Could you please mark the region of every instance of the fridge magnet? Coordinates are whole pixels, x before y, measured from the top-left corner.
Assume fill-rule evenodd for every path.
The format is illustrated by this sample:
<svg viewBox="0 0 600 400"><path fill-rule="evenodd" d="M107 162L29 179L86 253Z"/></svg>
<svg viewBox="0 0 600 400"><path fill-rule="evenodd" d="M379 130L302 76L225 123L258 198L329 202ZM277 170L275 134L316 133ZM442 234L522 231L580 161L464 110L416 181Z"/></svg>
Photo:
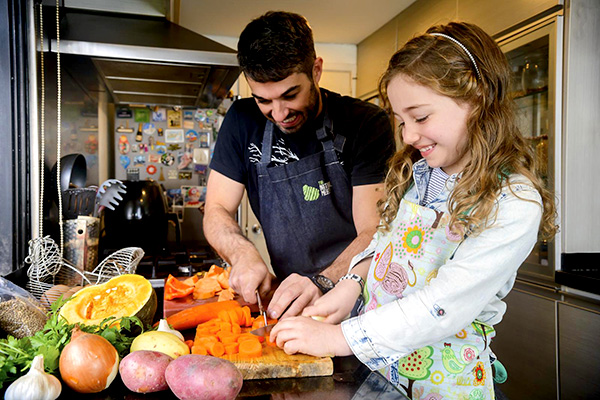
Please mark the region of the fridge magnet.
<svg viewBox="0 0 600 400"><path fill-rule="evenodd" d="M206 175L207 173L208 166L206 165L198 164L194 164L194 172L200 175Z"/></svg>
<svg viewBox="0 0 600 400"><path fill-rule="evenodd" d="M98 141L96 135L89 135L87 140L85 142L85 148L88 154L95 154L97 150L98 146Z"/></svg>
<svg viewBox="0 0 600 400"><path fill-rule="evenodd" d="M165 132L165 139L166 143L179 143L184 142L184 130L182 129L166 129Z"/></svg>
<svg viewBox="0 0 600 400"><path fill-rule="evenodd" d="M194 116L195 110L191 110L185 109L187 110L183 110L183 119L186 120L193 120Z"/></svg>
<svg viewBox="0 0 600 400"><path fill-rule="evenodd" d="M149 122L150 118L150 110L147 108L136 108L134 114L135 116L134 121L140 123Z"/></svg>
<svg viewBox="0 0 600 400"><path fill-rule="evenodd" d="M141 143L140 142L139 147L140 152L148 153L146 152L148 152L148 148L147 144L143 143Z"/></svg>
<svg viewBox="0 0 600 400"><path fill-rule="evenodd" d="M206 194L206 187L202 186L182 186L181 191L183 199L183 203L184 207L192 207L196 208L200 206L205 200Z"/></svg>
<svg viewBox="0 0 600 400"><path fill-rule="evenodd" d="M132 117L132 113L131 109L124 107L122 107L117 109L117 113L116 114L117 118L130 118Z"/></svg>
<svg viewBox="0 0 600 400"><path fill-rule="evenodd" d="M189 142L194 142L198 140L198 134L196 131L192 130L188 130L185 134L185 140L187 140Z"/></svg>
<svg viewBox="0 0 600 400"><path fill-rule="evenodd" d="M134 144L131 148L131 152L133 153L137 153L139 149L138 145Z"/></svg>
<svg viewBox="0 0 600 400"><path fill-rule="evenodd" d="M122 167L126 169L130 164L130 159L129 157L125 155L121 155L119 160Z"/></svg>
<svg viewBox="0 0 600 400"><path fill-rule="evenodd" d="M174 164L175 160L175 158L172 153L166 153L161 156L161 163L167 166L170 166Z"/></svg>
<svg viewBox="0 0 600 400"><path fill-rule="evenodd" d="M147 166L146 170L149 175L154 175L157 171L157 170L156 166L152 165L148 165L148 168Z"/></svg>
<svg viewBox="0 0 600 400"><path fill-rule="evenodd" d="M98 159L97 155L93 154L91 155L87 155L85 156L86 160L86 163L88 167L93 167L97 164L98 160Z"/></svg>
<svg viewBox="0 0 600 400"><path fill-rule="evenodd" d="M162 128L160 127L159 127L157 132L157 136L162 137L164 136L164 132Z"/></svg>
<svg viewBox="0 0 600 400"><path fill-rule="evenodd" d="M208 165L209 163L209 158L210 152L209 154L209 149L203 148L195 148L193 154L193 162L196 164Z"/></svg>
<svg viewBox="0 0 600 400"><path fill-rule="evenodd" d="M148 144L151 150L154 150L154 137L152 136L148 138Z"/></svg>
<svg viewBox="0 0 600 400"><path fill-rule="evenodd" d="M194 116L194 119L199 122L200 121L202 121L205 117L205 115L204 110L200 109L197 109Z"/></svg>
<svg viewBox="0 0 600 400"><path fill-rule="evenodd" d="M172 110L167 110L167 124L169 128L177 128L181 127L181 113L180 111Z"/></svg>
<svg viewBox="0 0 600 400"><path fill-rule="evenodd" d="M160 161L160 156L157 154L149 154L148 157L148 161L151 163L159 163Z"/></svg>
<svg viewBox="0 0 600 400"><path fill-rule="evenodd" d="M155 122L159 122L166 121L167 117L165 108L156 108L152 113L152 121Z"/></svg>
<svg viewBox="0 0 600 400"><path fill-rule="evenodd" d="M167 172L167 179L171 180L175 180L179 179L178 176L178 171L174 169L169 169Z"/></svg>
<svg viewBox="0 0 600 400"><path fill-rule="evenodd" d="M141 122L138 126L138 129L136 134L135 139L137 142L141 142L143 139L143 125Z"/></svg>
<svg viewBox="0 0 600 400"><path fill-rule="evenodd" d="M210 144L209 140L210 136L210 133L206 131L202 131L198 133L199 139L200 147L204 148L208 148Z"/></svg>
<svg viewBox="0 0 600 400"><path fill-rule="evenodd" d="M168 149L170 151L174 151L182 149L180 148L182 147L178 144L169 144Z"/></svg>
<svg viewBox="0 0 600 400"><path fill-rule="evenodd" d="M183 180L191 180L192 178L192 172L190 171L179 171L178 174L178 179Z"/></svg>
<svg viewBox="0 0 600 400"><path fill-rule="evenodd" d="M166 195L167 201L169 206L183 206L182 188L177 188L179 189L167 189L166 191Z"/></svg>
<svg viewBox="0 0 600 400"><path fill-rule="evenodd" d="M167 151L166 146L164 145L159 145L157 146L156 147L156 151L158 155L162 155L166 153Z"/></svg>
<svg viewBox="0 0 600 400"><path fill-rule="evenodd" d="M152 123L144 123L142 129L143 133L149 135L153 135L155 132L156 134L156 128L154 124Z"/></svg>
<svg viewBox="0 0 600 400"><path fill-rule="evenodd" d="M183 123L183 128L186 129L193 129L194 127L194 121L192 120L184 120Z"/></svg>
<svg viewBox="0 0 600 400"><path fill-rule="evenodd" d="M141 166L145 165L146 161L145 156L141 155L136 155L133 161L134 166Z"/></svg>
<svg viewBox="0 0 600 400"><path fill-rule="evenodd" d="M191 154L187 152L182 152L178 154L178 167L177 165L178 170L182 170L187 169L192 162L192 154Z"/></svg>
<svg viewBox="0 0 600 400"><path fill-rule="evenodd" d="M130 145L128 141L128 139L125 135L121 135L119 139L119 151L121 154L125 154L129 153L130 149Z"/></svg>
<svg viewBox="0 0 600 400"><path fill-rule="evenodd" d="M164 167L160 166L160 172L158 180L160 181L164 181L165 180L163 172L163 168Z"/></svg>

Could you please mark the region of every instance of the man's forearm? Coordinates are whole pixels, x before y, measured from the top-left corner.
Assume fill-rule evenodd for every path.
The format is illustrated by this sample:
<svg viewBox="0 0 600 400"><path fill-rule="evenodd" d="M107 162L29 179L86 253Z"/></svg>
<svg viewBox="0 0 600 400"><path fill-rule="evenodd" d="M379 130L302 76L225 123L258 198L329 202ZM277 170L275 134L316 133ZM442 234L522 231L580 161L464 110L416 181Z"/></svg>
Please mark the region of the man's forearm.
<svg viewBox="0 0 600 400"><path fill-rule="evenodd" d="M331 279L335 284L342 276L346 275L348 268L353 257L367 248L373 237L377 229L375 228L363 230L333 262L330 266L325 269L321 274Z"/></svg>
<svg viewBox="0 0 600 400"><path fill-rule="evenodd" d="M223 208L215 207L205 213L203 224L206 238L209 243L217 252L220 256L232 266L236 264L240 257L256 256L260 258L259 254L255 247L244 235L239 225L231 215Z"/></svg>

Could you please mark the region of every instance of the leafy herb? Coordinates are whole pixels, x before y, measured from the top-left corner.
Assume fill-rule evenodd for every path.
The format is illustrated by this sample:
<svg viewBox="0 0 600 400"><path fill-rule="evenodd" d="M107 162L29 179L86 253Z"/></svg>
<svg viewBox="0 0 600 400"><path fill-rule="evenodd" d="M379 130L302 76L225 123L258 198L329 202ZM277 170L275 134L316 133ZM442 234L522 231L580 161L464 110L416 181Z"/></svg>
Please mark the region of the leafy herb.
<svg viewBox="0 0 600 400"><path fill-rule="evenodd" d="M60 353L69 342L71 337L71 331L76 324L69 324L64 318L59 315L59 310L66 301L61 297L53 303L48 314L48 319L43 329L37 332L32 336L19 339L9 336L5 339L0 339L0 389L4 383L12 381L24 374L30 367L34 357L39 354L44 355L44 366L47 373L58 374ZM132 342L135 337L144 331L143 323L136 317L124 317L120 318L110 317L105 319L98 325L80 325L80 329L85 332L101 335L113 345L121 358L128 354Z"/></svg>

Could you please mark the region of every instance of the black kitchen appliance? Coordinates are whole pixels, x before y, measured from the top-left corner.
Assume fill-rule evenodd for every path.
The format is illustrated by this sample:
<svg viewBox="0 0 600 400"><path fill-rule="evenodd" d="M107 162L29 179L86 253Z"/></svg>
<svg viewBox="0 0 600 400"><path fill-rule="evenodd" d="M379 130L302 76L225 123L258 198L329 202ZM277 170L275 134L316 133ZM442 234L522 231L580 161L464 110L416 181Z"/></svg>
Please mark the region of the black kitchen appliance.
<svg viewBox="0 0 600 400"><path fill-rule="evenodd" d="M112 211L104 211L104 228L101 234L100 245L102 249L118 249L126 247L141 247L147 255L157 255L166 252L169 229L175 229L176 243L180 242L180 232L179 221L176 214L168 212L167 202L161 185L152 180L144 180L136 181L128 180L123 182L127 191L119 205Z"/></svg>

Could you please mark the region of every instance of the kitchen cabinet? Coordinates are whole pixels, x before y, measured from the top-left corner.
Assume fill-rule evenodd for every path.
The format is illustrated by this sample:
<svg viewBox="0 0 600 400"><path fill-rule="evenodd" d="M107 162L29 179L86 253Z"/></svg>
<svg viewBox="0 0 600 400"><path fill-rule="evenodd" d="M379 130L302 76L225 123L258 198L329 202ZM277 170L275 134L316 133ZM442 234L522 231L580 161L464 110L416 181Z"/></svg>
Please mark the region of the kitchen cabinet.
<svg viewBox="0 0 600 400"><path fill-rule="evenodd" d="M492 349L502 364L506 367L509 379L498 387L508 398L515 399L543 400L557 398L556 343L556 333L555 302L559 298L555 290L547 287L518 282L515 287L505 299L508 307L503 320L496 326L497 334L491 345Z"/></svg>
<svg viewBox="0 0 600 400"><path fill-rule="evenodd" d="M600 311L561 302L558 305L558 338L560 382L560 399L565 400L585 399L598 398L600 391L600 382L597 377L600 370L600 349L598 337L600 330Z"/></svg>

